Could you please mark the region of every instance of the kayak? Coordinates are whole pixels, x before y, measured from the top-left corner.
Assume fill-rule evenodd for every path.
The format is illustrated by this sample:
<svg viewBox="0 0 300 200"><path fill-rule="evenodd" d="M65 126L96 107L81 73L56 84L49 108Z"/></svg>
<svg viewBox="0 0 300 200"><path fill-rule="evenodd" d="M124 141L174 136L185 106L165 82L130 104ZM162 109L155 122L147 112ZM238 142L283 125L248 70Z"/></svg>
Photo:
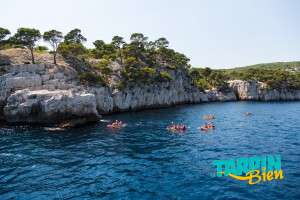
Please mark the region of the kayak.
<svg viewBox="0 0 300 200"><path fill-rule="evenodd" d="M176 132L181 132L186 131L187 127L186 129L186 126L180 128L176 128L172 126L171 126L167 127L168 132L169 131Z"/></svg>
<svg viewBox="0 0 300 200"><path fill-rule="evenodd" d="M123 126L118 125L110 124L106 126L109 128L121 128Z"/></svg>
<svg viewBox="0 0 300 200"><path fill-rule="evenodd" d="M210 127L201 126L200 129L202 131L207 131L211 129L215 129L215 126L213 125Z"/></svg>
<svg viewBox="0 0 300 200"><path fill-rule="evenodd" d="M109 128L119 129L126 126L128 124L122 123L121 125L109 124L106 126Z"/></svg>
<svg viewBox="0 0 300 200"><path fill-rule="evenodd" d="M201 126L200 129L202 131L208 131L209 129L203 126Z"/></svg>

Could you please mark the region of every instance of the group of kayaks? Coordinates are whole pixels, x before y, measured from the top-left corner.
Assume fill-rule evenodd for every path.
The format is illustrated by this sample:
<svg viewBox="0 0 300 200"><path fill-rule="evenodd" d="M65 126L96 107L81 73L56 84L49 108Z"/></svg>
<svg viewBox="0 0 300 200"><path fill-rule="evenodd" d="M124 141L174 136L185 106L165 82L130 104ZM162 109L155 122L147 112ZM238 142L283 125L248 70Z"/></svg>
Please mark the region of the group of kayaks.
<svg viewBox="0 0 300 200"><path fill-rule="evenodd" d="M167 127L167 130L173 132L185 132L183 131L187 130L187 126L183 124L174 124L172 121L172 124Z"/></svg>
<svg viewBox="0 0 300 200"><path fill-rule="evenodd" d="M204 125L200 126L198 129L202 131L207 131L215 129L215 126L212 121L215 119L215 116L210 114L209 115L205 115L204 114L203 119L207 121ZM167 125L167 130L173 132L182 132L186 131L188 127L186 125L182 124L175 124L172 122L168 127ZM115 121L107 125L108 128L115 129L120 129L127 125L123 122L118 120L115 120ZM253 114L249 112L246 112L245 114L246 116L250 116Z"/></svg>

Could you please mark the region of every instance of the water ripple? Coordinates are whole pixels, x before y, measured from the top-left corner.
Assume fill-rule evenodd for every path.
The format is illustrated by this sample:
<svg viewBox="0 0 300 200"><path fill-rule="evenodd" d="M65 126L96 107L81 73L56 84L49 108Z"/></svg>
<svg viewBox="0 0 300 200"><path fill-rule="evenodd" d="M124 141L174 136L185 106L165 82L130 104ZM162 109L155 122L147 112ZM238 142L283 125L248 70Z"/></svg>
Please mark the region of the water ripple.
<svg viewBox="0 0 300 200"><path fill-rule="evenodd" d="M139 199L300 199L300 172L299 168L300 158L300 125L299 121L300 103L268 103L236 102L234 103L219 103L185 106L178 106L173 108L121 114L107 117L98 124L71 130L53 132L43 128L23 126L19 127L0 127L0 199ZM251 186L244 182L237 181L226 177L217 178L210 175L215 171L212 165L213 160L253 156L268 154L281 154L285 178L281 181L274 181ZM206 134L201 133L197 128L204 123L202 116L210 113L216 115L216 129ZM171 121L187 124L189 128L185 133L177 134L167 132L165 128ZM123 120L128 124L126 128L116 131L111 131L105 127L108 122L116 119ZM248 117L244 116L244 112L252 112L254 116Z"/></svg>

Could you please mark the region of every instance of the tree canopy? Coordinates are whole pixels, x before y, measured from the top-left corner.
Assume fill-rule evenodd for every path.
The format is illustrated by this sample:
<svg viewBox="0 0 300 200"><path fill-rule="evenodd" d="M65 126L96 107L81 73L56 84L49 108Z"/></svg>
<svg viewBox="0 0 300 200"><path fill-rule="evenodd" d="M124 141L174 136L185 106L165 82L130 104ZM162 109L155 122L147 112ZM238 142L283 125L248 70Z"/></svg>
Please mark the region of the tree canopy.
<svg viewBox="0 0 300 200"><path fill-rule="evenodd" d="M50 42L48 43L52 46L54 58L53 57L54 61L54 64L56 64L56 58L58 46L61 42L63 39L63 37L62 32L55 30L51 30L46 32L43 34L43 37L44 41Z"/></svg>
<svg viewBox="0 0 300 200"><path fill-rule="evenodd" d="M80 43L85 42L88 40L81 34L81 30L76 28L70 31L70 32L66 34L64 38L66 43Z"/></svg>
<svg viewBox="0 0 300 200"><path fill-rule="evenodd" d="M112 40L111 44L115 47L113 48L119 48L117 49L121 48L122 48L122 47L125 43L123 37L118 36L114 36L112 39Z"/></svg>
<svg viewBox="0 0 300 200"><path fill-rule="evenodd" d="M41 34L39 30L31 28L20 28L16 31L18 32L13 36L12 40L17 44L21 45L28 48L29 49L31 53L32 63L35 63L34 55L33 51L36 43L41 37Z"/></svg>
<svg viewBox="0 0 300 200"><path fill-rule="evenodd" d="M4 40L10 33L11 32L7 29L0 27L0 41Z"/></svg>
<svg viewBox="0 0 300 200"><path fill-rule="evenodd" d="M156 48L160 49L161 48L167 48L169 45L169 41L165 38L162 37L162 38L157 39L154 44Z"/></svg>
<svg viewBox="0 0 300 200"><path fill-rule="evenodd" d="M228 86L227 81L230 80L260 81L265 83L272 89L300 89L300 71L295 70L296 66L300 68L300 64L296 65L293 63L271 64L256 65L253 67L244 67L232 69L218 70L213 70L209 68L192 68L190 71L190 76L192 77L194 84L203 89L212 89L210 88L224 89ZM270 65L274 66L276 67L271 67ZM294 66L291 69L290 66Z"/></svg>
<svg viewBox="0 0 300 200"><path fill-rule="evenodd" d="M45 41L49 43L52 48L53 60L55 65L57 52L67 58L74 58L78 60L87 60L87 66L89 66L88 60L96 60L96 64L90 64L94 71L81 77L87 80L96 80L99 82L107 81L113 71L110 67L112 63L118 63L120 71L119 74L123 85L133 82L140 82L146 84L155 82L170 81L173 79L171 71L177 70L188 71L195 85L202 89L212 89L210 88L222 89L227 88L227 81L232 79L253 80L264 82L271 88L281 88L300 89L300 62L292 62L286 63L282 62L261 64L239 68L224 70L215 70L208 68L190 68L189 62L189 58L169 47L169 41L163 37L158 38L157 40L151 41L142 33L132 33L127 43L122 36L114 36L111 41L107 43L100 39L93 42L95 48L86 48L83 43L88 40L82 34L80 29L76 28L67 33L64 38L62 31L54 30L46 31L42 36L39 30L32 28L19 28L15 34L9 38L10 30L0 27L0 49L19 47L26 47L31 53L32 63L35 63L34 55L34 51L41 53L48 51L48 47L35 45L41 38ZM100 73L103 77L97 78Z"/></svg>

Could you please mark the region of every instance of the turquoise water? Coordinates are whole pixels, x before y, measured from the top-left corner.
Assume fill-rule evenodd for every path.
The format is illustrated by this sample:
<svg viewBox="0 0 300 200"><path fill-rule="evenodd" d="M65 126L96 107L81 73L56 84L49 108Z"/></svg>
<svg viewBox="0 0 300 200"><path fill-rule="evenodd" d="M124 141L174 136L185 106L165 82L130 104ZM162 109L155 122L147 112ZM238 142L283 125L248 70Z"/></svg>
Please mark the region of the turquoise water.
<svg viewBox="0 0 300 200"><path fill-rule="evenodd" d="M129 125L121 130L117 131L107 130L105 122L72 130L56 132L50 132L38 127L0 127L0 199L153 199L300 199L300 102L277 103L230 102L232 103L216 103L184 106L108 116L104 119L119 119L124 121ZM280 154L282 158L282 168L284 172L284 179L252 185L227 177L216 177L210 176L215 170L211 162L218 159L226 159L267 154ZM216 116L215 124L217 129L205 134L196 129L203 123L202 116L210 113ZM172 121L184 123L190 127L184 134L172 134L165 129ZM252 112L254 116L246 117L244 112Z"/></svg>

